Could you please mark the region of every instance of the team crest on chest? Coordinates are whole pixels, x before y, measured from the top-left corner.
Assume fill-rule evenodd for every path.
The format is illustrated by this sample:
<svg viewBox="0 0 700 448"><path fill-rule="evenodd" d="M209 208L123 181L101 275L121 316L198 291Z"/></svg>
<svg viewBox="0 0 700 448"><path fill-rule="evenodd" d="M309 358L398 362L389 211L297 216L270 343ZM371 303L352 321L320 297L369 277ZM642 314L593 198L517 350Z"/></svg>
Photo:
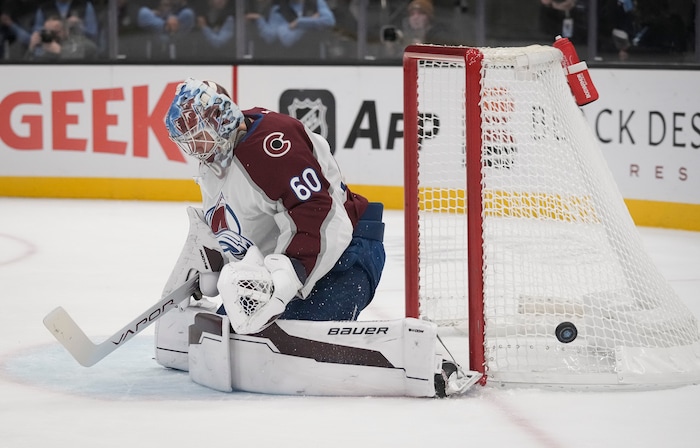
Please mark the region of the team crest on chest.
<svg viewBox="0 0 700 448"><path fill-rule="evenodd" d="M223 251L229 255L236 259L241 260L249 247L254 244L242 235L240 223L232 209L227 203L222 193L215 206L206 211L205 218Z"/></svg>

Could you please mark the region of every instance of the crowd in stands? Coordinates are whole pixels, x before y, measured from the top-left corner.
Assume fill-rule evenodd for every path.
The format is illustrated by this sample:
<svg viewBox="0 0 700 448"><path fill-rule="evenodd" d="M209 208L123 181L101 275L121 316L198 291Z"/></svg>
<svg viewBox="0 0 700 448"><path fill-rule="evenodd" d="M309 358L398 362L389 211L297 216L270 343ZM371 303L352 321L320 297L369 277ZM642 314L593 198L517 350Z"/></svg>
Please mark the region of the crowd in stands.
<svg viewBox="0 0 700 448"><path fill-rule="evenodd" d="M390 0L361 2L357 0L116 0L116 7L107 0L0 0L0 61L123 60L137 62L179 61L186 62L229 62L241 57L259 60L364 58L369 59L400 58L403 48L413 43L472 45L469 16L472 0ZM625 60L637 54L685 52L694 50L694 22L687 20L695 17L695 0L526 0L540 9L536 22L529 26L550 38L559 34L578 42L586 42L589 1L597 1L601 46ZM359 32L364 32L365 54L358 56ZM110 39L117 35L117 54L110 53ZM523 5L522 1L498 0L509 5ZM116 9L116 20L109 20L109 14ZM109 28L116 23L116 32ZM359 11L362 4L367 11Z"/></svg>
<svg viewBox="0 0 700 448"><path fill-rule="evenodd" d="M117 0L117 19L118 51L121 58L140 61L231 59L235 54L235 0ZM109 0L0 0L0 57L5 60L95 59L107 56ZM255 0L245 2L246 23L252 28L246 34L261 55L293 57L303 57L324 32L332 32L335 25L334 15L326 0Z"/></svg>
<svg viewBox="0 0 700 448"><path fill-rule="evenodd" d="M597 11L599 19L597 25L601 50L605 52L617 53L619 61L627 61L632 55L643 60L645 56L656 55L677 55L690 51L694 45L695 33L694 26L696 0L597 0ZM561 35L569 38L576 44L586 43L588 30L588 11L589 1L579 0L540 0L542 5L539 21L543 32L552 35Z"/></svg>

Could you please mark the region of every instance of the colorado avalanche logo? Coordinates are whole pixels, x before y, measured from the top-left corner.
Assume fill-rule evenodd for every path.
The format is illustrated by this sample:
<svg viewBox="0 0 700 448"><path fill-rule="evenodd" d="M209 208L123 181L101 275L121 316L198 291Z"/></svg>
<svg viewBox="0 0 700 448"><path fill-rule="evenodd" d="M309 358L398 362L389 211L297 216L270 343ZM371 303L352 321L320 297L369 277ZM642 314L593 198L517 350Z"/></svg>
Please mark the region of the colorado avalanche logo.
<svg viewBox="0 0 700 448"><path fill-rule="evenodd" d="M273 132L266 136L263 142L263 146L265 153L272 157L280 157L286 154L290 150L292 145L290 140L284 140L284 133L280 132Z"/></svg>
<svg viewBox="0 0 700 448"><path fill-rule="evenodd" d="M240 260L243 258L248 248L254 244L242 235L240 224L232 209L228 206L222 194L216 205L205 213L205 218L209 225L223 251L231 257Z"/></svg>

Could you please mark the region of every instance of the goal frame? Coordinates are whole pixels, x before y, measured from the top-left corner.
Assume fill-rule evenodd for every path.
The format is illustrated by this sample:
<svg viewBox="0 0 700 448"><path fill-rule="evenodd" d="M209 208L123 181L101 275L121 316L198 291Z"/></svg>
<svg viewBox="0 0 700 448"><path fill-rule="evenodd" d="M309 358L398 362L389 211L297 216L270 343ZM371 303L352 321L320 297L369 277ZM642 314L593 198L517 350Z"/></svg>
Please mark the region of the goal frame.
<svg viewBox="0 0 700 448"><path fill-rule="evenodd" d="M700 382L700 328L698 321L649 256L596 139L578 106L560 48L549 46L482 48L427 45L412 45L404 51L404 79L405 299L406 317L425 319L468 335L468 369L484 374L480 383L539 385L570 388L631 388L644 389L679 386Z"/></svg>
<svg viewBox="0 0 700 448"><path fill-rule="evenodd" d="M418 117L417 76L419 59L438 59L442 61L453 61L465 64L465 127L468 131L466 137L466 175L465 181L467 208L467 240L470 248L467 254L468 264L468 310L470 318L468 331L469 341L469 369L482 373L481 384L486 382L484 343L484 300L482 262L483 256L483 243L482 198L479 185L481 177L481 149L482 143L479 99L481 94L481 63L484 55L476 48L423 45L411 45L405 49L403 57L404 83L404 117L409 116L408 111ZM404 178L405 244L406 254L418 253L419 222L418 187L418 173L419 129L418 122L404 120ZM419 257L409 257L405 258L406 317L419 318ZM478 99L468 102L469 97Z"/></svg>

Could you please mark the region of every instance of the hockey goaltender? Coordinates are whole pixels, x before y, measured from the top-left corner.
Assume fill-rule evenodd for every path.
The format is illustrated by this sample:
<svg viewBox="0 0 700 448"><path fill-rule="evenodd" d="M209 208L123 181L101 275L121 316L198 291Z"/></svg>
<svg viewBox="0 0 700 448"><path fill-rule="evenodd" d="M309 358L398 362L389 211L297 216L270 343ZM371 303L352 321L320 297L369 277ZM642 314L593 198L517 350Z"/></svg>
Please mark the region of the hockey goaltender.
<svg viewBox="0 0 700 448"><path fill-rule="evenodd" d="M479 379L479 373L462 370L440 345L435 324L420 320L357 321L358 315L372 301L384 264L382 206L348 190L326 141L294 118L259 107L241 111L224 88L215 82L190 79L179 85L165 120L169 136L185 153L199 160L198 182L203 197L202 208L187 207L190 227L183 249L163 292L164 298L193 277L198 277L199 290L156 321L156 359L162 366L187 371L194 382L219 390L301 395L441 397L463 393Z"/></svg>

